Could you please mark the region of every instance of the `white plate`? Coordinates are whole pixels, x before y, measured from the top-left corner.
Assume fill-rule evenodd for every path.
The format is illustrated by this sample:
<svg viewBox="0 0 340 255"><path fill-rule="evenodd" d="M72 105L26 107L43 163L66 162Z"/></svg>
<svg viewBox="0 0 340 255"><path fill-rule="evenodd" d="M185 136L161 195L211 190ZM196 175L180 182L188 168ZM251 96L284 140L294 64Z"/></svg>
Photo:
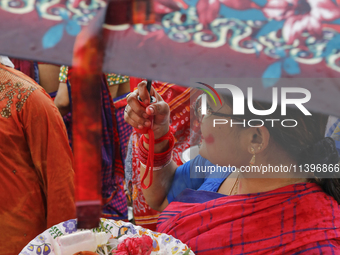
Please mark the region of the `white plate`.
<svg viewBox="0 0 340 255"><path fill-rule="evenodd" d="M101 221L101 227L91 230L95 232L103 232L110 233L112 238L119 236L123 233L136 236L149 235L153 240L153 250L150 255L164 255L169 254L178 255L182 255L189 249L187 245L182 243L181 241L169 235L152 231L126 222L106 219L102 218ZM55 255L53 245L55 242L54 240L59 236L64 236L76 232L76 220L72 219L54 226L40 234L27 245L24 248L19 255L35 255L39 254L44 255ZM188 254L195 255L191 250ZM82 229L77 231L83 231Z"/></svg>

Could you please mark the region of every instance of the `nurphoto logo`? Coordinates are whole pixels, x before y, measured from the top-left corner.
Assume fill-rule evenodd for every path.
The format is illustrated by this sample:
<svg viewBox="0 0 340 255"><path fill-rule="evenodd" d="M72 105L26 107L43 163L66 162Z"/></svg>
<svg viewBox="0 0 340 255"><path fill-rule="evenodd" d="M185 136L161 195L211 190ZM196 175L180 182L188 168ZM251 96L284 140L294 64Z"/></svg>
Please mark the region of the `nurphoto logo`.
<svg viewBox="0 0 340 255"><path fill-rule="evenodd" d="M253 88L249 87L247 89L247 105L250 112L255 115L260 116L267 116L275 112L278 106L278 101L279 95L278 90L280 90L281 112L281 116L286 116L287 108L288 105L295 105L304 115L309 116L313 115L303 105L311 100L311 94L308 89L296 87L279 87L281 88L273 87L272 90L272 106L268 109L255 109L253 102ZM222 106L222 102L220 97L215 89L228 89L233 99L233 103L232 107L234 116L238 119L242 118L241 116L245 114L245 96L240 88L231 84L215 84L214 87L201 82L196 82L210 89L217 97ZM234 125L241 125L251 127L258 127L263 126L265 121L271 122L273 128L275 122L280 122L283 127L295 127L299 123L294 119L250 119L241 121L236 121L232 119L223 119L219 118L213 120L213 126L220 125L224 125L229 123L231 127ZM207 112L207 93L212 99L216 106L217 104L215 99L210 91L205 88L196 87L199 89L203 90L206 94L202 94L201 99L201 114L206 116ZM289 93L301 94L303 98L288 98Z"/></svg>

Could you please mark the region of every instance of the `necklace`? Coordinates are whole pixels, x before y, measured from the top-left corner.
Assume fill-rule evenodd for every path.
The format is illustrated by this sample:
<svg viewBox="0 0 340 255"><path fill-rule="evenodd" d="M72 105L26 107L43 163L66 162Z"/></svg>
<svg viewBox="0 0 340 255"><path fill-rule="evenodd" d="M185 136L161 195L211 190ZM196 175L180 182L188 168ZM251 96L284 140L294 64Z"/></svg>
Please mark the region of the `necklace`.
<svg viewBox="0 0 340 255"><path fill-rule="evenodd" d="M239 178L239 176L237 176L237 178L232 187L229 193L229 195L236 195L238 190Z"/></svg>

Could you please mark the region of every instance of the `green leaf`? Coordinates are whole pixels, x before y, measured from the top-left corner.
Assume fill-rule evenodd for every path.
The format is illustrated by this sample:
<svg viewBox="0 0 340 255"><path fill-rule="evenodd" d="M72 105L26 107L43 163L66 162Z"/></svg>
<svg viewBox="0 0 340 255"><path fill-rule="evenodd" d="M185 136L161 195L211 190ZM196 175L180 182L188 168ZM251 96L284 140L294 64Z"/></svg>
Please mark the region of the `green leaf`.
<svg viewBox="0 0 340 255"><path fill-rule="evenodd" d="M115 239L118 239L124 235L126 234L120 234L122 235L118 235Z"/></svg>
<svg viewBox="0 0 340 255"><path fill-rule="evenodd" d="M182 254L184 255L189 255L190 254L191 248L189 248L189 249L185 251L186 252Z"/></svg>

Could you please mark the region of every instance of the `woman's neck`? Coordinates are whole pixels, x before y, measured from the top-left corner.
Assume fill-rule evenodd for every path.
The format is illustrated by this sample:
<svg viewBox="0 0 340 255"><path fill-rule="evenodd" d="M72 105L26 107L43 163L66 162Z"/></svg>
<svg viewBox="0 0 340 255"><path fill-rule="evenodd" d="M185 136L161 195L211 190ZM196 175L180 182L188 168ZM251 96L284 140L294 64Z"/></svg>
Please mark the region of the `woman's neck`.
<svg viewBox="0 0 340 255"><path fill-rule="evenodd" d="M307 182L306 178L299 176L300 174L296 172L296 168L297 162L284 152L279 153L274 155L280 155L280 157L275 157L272 153L257 155L256 165L250 167L255 171L248 173L244 172L239 174L239 184L237 194L244 194L264 192L273 190L292 184Z"/></svg>
<svg viewBox="0 0 340 255"><path fill-rule="evenodd" d="M247 194L265 192L277 189L286 186L293 184L302 183L307 182L307 179L299 178L244 178L240 177L239 182L237 193L238 194Z"/></svg>

